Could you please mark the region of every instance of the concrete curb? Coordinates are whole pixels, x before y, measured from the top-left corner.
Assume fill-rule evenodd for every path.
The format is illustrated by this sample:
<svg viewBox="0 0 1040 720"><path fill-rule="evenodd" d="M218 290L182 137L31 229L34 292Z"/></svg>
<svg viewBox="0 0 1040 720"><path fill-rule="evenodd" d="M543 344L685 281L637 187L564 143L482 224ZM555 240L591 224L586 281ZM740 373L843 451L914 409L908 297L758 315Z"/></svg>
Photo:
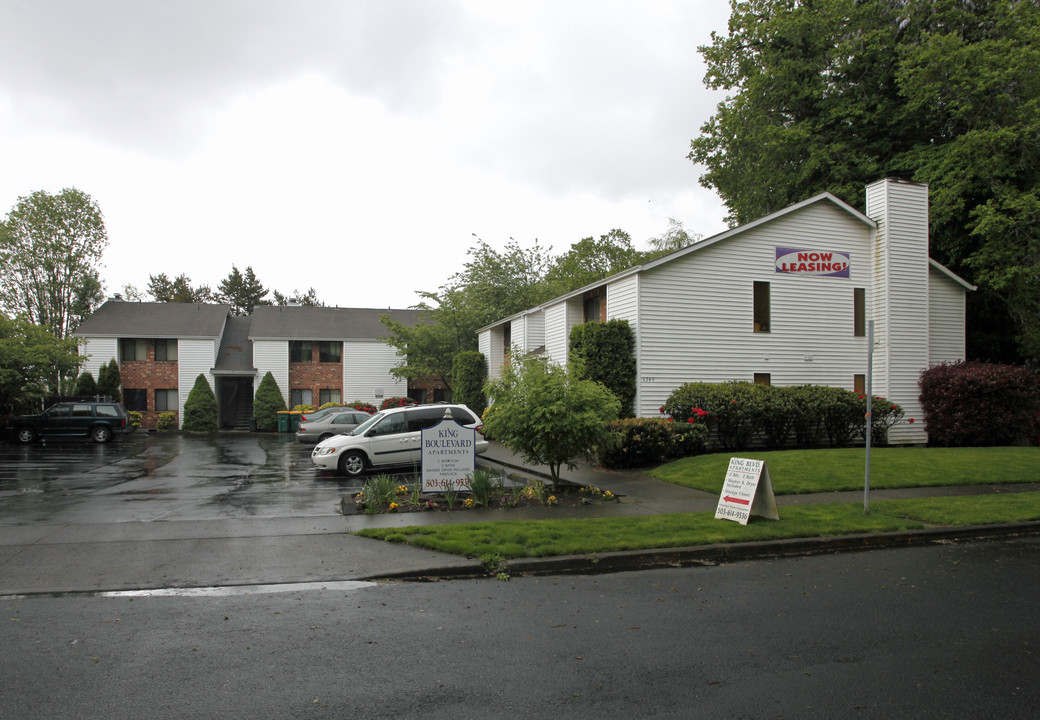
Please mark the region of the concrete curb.
<svg viewBox="0 0 1040 720"><path fill-rule="evenodd" d="M759 542L747 542L620 552L603 555L577 555L548 558L526 558L506 562L500 570L510 576L535 576L573 574L596 574L677 567L706 566L751 560L845 552L854 552L947 543L1040 535L1040 521L1033 522L924 529L893 533L861 534L815 538L796 538ZM363 580L386 580L412 582L486 578L492 575L477 560L464 565L426 568L422 570L367 576Z"/></svg>

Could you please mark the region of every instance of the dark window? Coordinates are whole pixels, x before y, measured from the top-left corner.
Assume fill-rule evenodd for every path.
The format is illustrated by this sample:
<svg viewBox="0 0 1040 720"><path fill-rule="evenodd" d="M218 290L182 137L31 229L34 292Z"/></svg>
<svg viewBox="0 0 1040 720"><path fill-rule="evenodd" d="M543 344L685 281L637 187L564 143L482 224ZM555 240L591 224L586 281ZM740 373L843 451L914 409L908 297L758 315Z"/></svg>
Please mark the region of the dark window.
<svg viewBox="0 0 1040 720"><path fill-rule="evenodd" d="M147 360L145 339L133 339L125 338L120 341L121 357L121 361L143 361Z"/></svg>
<svg viewBox="0 0 1040 720"><path fill-rule="evenodd" d="M147 389L123 389L123 405L128 410L143 412L147 410Z"/></svg>
<svg viewBox="0 0 1040 720"><path fill-rule="evenodd" d="M386 416L377 422L368 434L371 436L391 435L405 432L408 428L405 417L405 413L394 413L396 414Z"/></svg>
<svg viewBox="0 0 1040 720"><path fill-rule="evenodd" d="M312 345L311 341L289 341L290 362L313 362L312 349Z"/></svg>
<svg viewBox="0 0 1040 720"><path fill-rule="evenodd" d="M854 392L860 394L864 394L866 391L865 374L854 374Z"/></svg>
<svg viewBox="0 0 1040 720"><path fill-rule="evenodd" d="M341 404L341 391L338 389L321 389L319 392L319 404L322 405L329 403Z"/></svg>
<svg viewBox="0 0 1040 720"><path fill-rule="evenodd" d="M755 281L753 284L753 311L754 315L753 319L755 332L770 332L770 283Z"/></svg>
<svg viewBox="0 0 1040 720"><path fill-rule="evenodd" d="M759 385L769 386L771 383L771 375L768 373L754 373L753 377L754 379L754 384Z"/></svg>
<svg viewBox="0 0 1040 720"><path fill-rule="evenodd" d="M87 404L76 404L72 406L71 416L76 417L91 417L93 414L91 406Z"/></svg>
<svg viewBox="0 0 1040 720"><path fill-rule="evenodd" d="M433 402L448 402L452 400L451 391L445 388L435 388L433 391Z"/></svg>
<svg viewBox="0 0 1040 720"><path fill-rule="evenodd" d="M122 416L116 405L95 405L95 414L100 417L108 417L117 418Z"/></svg>
<svg viewBox="0 0 1040 720"><path fill-rule="evenodd" d="M178 345L176 339L157 339L155 342L155 361L178 361Z"/></svg>
<svg viewBox="0 0 1040 720"><path fill-rule="evenodd" d="M865 306L865 288L854 288L854 336L861 337L866 335Z"/></svg>
<svg viewBox="0 0 1040 720"><path fill-rule="evenodd" d="M506 323L503 327L503 341L505 358L508 358L511 351L511 323Z"/></svg>
<svg viewBox="0 0 1040 720"><path fill-rule="evenodd" d="M593 296L587 297L584 301L584 322L596 322L601 320L601 299L599 293Z"/></svg>
<svg viewBox="0 0 1040 720"><path fill-rule="evenodd" d="M337 363L341 362L342 352L342 342L333 342L323 341L319 343L319 361L325 363Z"/></svg>
<svg viewBox="0 0 1040 720"><path fill-rule="evenodd" d="M158 389L154 391L155 401L155 410L159 412L169 412L167 411L177 412L178 408L178 391L174 389Z"/></svg>
<svg viewBox="0 0 1040 720"><path fill-rule="evenodd" d="M410 399L414 400L420 404L425 403L426 389L422 388L409 388L407 395Z"/></svg>
<svg viewBox="0 0 1040 720"><path fill-rule="evenodd" d="M291 389L290 394L290 406L295 407L299 405L311 405L313 397L312 390L308 389Z"/></svg>
<svg viewBox="0 0 1040 720"><path fill-rule="evenodd" d="M66 403L54 405L45 412L50 417L68 417L71 412L71 405Z"/></svg>

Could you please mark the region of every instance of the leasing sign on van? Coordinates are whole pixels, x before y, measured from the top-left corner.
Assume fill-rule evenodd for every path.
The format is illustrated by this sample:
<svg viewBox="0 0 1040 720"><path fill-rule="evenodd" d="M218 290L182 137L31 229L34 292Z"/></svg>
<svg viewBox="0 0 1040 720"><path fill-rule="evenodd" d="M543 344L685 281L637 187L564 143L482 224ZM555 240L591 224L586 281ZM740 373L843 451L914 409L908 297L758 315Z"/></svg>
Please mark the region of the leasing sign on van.
<svg viewBox="0 0 1040 720"><path fill-rule="evenodd" d="M849 278L851 262L849 253L821 250L810 250L776 247L775 273Z"/></svg>

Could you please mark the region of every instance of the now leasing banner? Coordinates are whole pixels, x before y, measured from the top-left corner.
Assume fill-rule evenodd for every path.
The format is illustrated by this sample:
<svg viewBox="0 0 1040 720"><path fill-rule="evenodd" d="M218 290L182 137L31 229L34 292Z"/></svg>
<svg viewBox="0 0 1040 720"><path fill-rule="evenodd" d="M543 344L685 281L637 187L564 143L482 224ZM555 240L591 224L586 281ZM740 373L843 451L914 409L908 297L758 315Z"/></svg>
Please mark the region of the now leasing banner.
<svg viewBox="0 0 1040 720"><path fill-rule="evenodd" d="M475 470L475 430L459 424L449 418L439 422L436 426L421 430L421 468L423 492L459 491L468 489L469 479Z"/></svg>
<svg viewBox="0 0 1040 720"><path fill-rule="evenodd" d="M747 524L750 515L755 515L775 520L779 520L775 499L765 461L740 458L731 458L720 499L716 510L715 519L727 519L736 521L743 525Z"/></svg>
<svg viewBox="0 0 1040 720"><path fill-rule="evenodd" d="M775 247L775 272L786 274L850 278L851 258L849 254L834 251L808 250L779 247Z"/></svg>

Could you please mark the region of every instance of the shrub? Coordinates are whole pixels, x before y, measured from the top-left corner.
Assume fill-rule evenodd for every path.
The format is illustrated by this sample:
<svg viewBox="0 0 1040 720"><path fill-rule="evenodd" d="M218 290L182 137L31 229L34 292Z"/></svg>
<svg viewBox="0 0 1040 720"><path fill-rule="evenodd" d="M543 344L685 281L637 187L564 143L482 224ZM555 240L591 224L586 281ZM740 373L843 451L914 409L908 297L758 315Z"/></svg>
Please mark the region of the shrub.
<svg viewBox="0 0 1040 720"><path fill-rule="evenodd" d="M713 441L723 450L746 448L761 425L764 409L764 399L761 387L747 381L731 381L724 383L688 383L676 389L669 397L663 409L676 423L684 423L695 417L715 430Z"/></svg>
<svg viewBox="0 0 1040 720"><path fill-rule="evenodd" d="M761 386L760 391L762 397L761 428L766 446L772 449L777 449L786 447L793 433L797 417L797 408L794 395L789 387L767 386Z"/></svg>
<svg viewBox="0 0 1040 720"><path fill-rule="evenodd" d="M475 469L470 477L468 483L468 489L472 494L474 501L478 504L486 506L490 503L491 498L502 491L503 487L502 481L495 473L485 468Z"/></svg>
<svg viewBox="0 0 1040 720"><path fill-rule="evenodd" d="M607 423L610 440L598 449L598 460L605 468L620 469L645 466L704 452L707 442L709 428L705 423L689 422L681 423L668 419L628 418Z"/></svg>
<svg viewBox="0 0 1040 720"><path fill-rule="evenodd" d="M1040 375L1024 367L969 361L936 365L921 373L919 382L929 444L941 446L995 446L1037 441L1040 416Z"/></svg>
<svg viewBox="0 0 1040 720"><path fill-rule="evenodd" d="M804 385L785 388L786 394L791 402L793 415L792 420L792 429L797 447L811 449L822 445L824 433L823 420L825 398L818 392L819 386Z"/></svg>
<svg viewBox="0 0 1040 720"><path fill-rule="evenodd" d="M130 424L133 430L137 430L141 428L142 422L142 413L138 411L129 411L128 414Z"/></svg>
<svg viewBox="0 0 1040 720"><path fill-rule="evenodd" d="M189 394L184 406L184 418L182 429L197 432L215 432L218 428L216 399L205 375L199 374L192 389Z"/></svg>
<svg viewBox="0 0 1040 720"><path fill-rule="evenodd" d="M87 371L85 371L79 375L76 383L75 394L82 397L94 396L98 394L97 384L92 374Z"/></svg>
<svg viewBox="0 0 1040 720"><path fill-rule="evenodd" d="M379 407L380 410L407 406L417 404L417 401L409 397L390 397L383 400Z"/></svg>
<svg viewBox="0 0 1040 720"><path fill-rule="evenodd" d="M176 429L177 425L177 417L175 412L169 411L161 412L157 419L157 429L160 431L166 431Z"/></svg>
<svg viewBox="0 0 1040 720"><path fill-rule="evenodd" d="M99 370L99 374L97 388L97 392L100 396L109 398L115 402L122 402L120 389L121 381L121 375L118 363L113 357L107 365L103 365Z"/></svg>
<svg viewBox="0 0 1040 720"><path fill-rule="evenodd" d="M298 404L291 409L295 412L313 412L315 408L310 404Z"/></svg>
<svg viewBox="0 0 1040 720"><path fill-rule="evenodd" d="M865 427L865 400L853 392L839 388L824 386L815 386L814 391L820 399L823 429L830 446L835 448L848 446L855 437L863 434Z"/></svg>
<svg viewBox="0 0 1040 720"><path fill-rule="evenodd" d="M368 413L373 415L377 410L376 406L370 403L357 400L353 402L348 404L348 406Z"/></svg>
<svg viewBox="0 0 1040 720"><path fill-rule="evenodd" d="M569 361L574 365L576 377L601 383L617 397L621 406L620 414L622 418L632 417L636 390L636 362L634 354L635 340L633 332L627 320L613 319L605 322L589 322L573 327L569 340Z"/></svg>
<svg viewBox="0 0 1040 720"><path fill-rule="evenodd" d="M454 402L465 405L475 412L478 416L482 415L487 404L483 389L487 376L487 367L484 355L477 351L463 351L454 356L452 366L452 394Z"/></svg>
<svg viewBox="0 0 1040 720"><path fill-rule="evenodd" d="M262 379L254 398L254 414L257 430L264 432L276 431L278 426L277 413L286 410L284 398L272 374L269 370Z"/></svg>

